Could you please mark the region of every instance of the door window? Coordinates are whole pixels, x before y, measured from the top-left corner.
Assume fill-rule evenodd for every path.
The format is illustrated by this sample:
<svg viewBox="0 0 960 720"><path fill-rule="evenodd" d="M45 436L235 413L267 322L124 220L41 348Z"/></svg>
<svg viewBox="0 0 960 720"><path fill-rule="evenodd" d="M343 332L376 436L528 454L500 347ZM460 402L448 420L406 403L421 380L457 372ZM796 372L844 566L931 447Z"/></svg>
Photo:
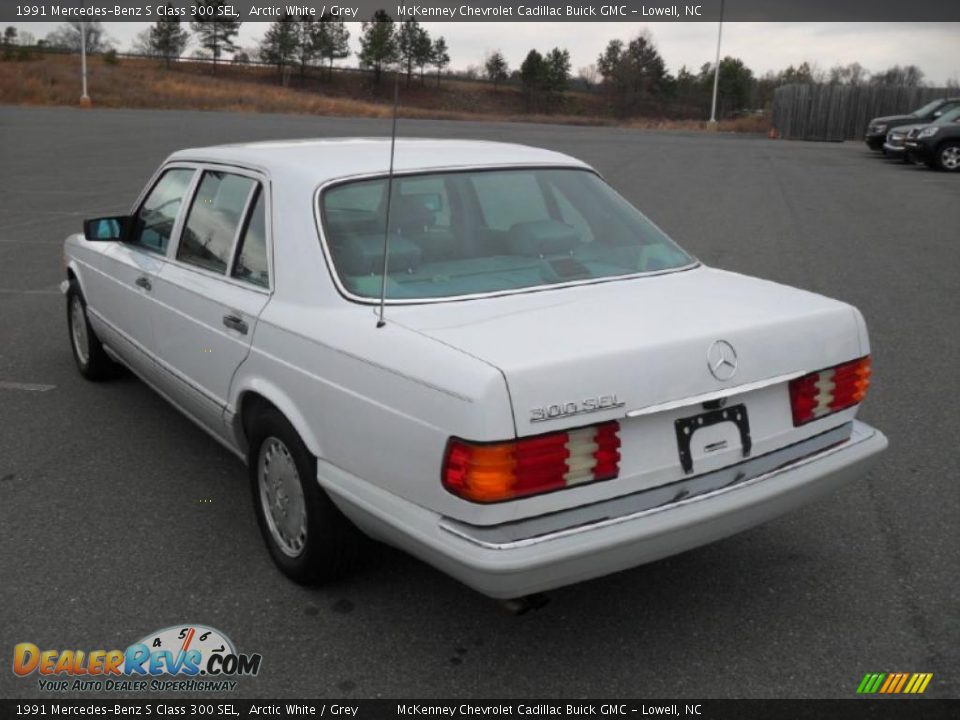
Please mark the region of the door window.
<svg viewBox="0 0 960 720"><path fill-rule="evenodd" d="M256 199L240 239L237 253L237 257L232 273L233 277L261 287L269 287L269 281L266 238L265 209L264 193L261 187L256 192Z"/></svg>
<svg viewBox="0 0 960 720"><path fill-rule="evenodd" d="M176 168L168 170L162 175L141 205L135 216L133 229L130 238L130 242L161 254L165 253L178 213L182 201L194 174L194 169Z"/></svg>
<svg viewBox="0 0 960 720"><path fill-rule="evenodd" d="M220 171L205 171L191 205L177 251L177 259L219 273L226 273L238 229L252 192L257 183L251 178Z"/></svg>

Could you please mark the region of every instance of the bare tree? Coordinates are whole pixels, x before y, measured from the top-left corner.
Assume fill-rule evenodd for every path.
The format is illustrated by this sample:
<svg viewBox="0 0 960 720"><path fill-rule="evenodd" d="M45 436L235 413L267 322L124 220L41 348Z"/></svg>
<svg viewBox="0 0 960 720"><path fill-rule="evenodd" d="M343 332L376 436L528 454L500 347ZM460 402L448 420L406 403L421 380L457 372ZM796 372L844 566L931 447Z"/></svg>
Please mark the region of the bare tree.
<svg viewBox="0 0 960 720"><path fill-rule="evenodd" d="M915 87L923 86L925 74L920 68L914 65L894 65L886 70L873 75L871 79L871 83L879 85L891 85Z"/></svg>
<svg viewBox="0 0 960 720"><path fill-rule="evenodd" d="M578 69L578 78L583 84L587 90L591 90L597 85L599 77L599 71L596 64L591 64Z"/></svg>
<svg viewBox="0 0 960 720"><path fill-rule="evenodd" d="M81 48L81 27L85 38L86 51L90 53L99 53L104 52L113 46L106 34L101 22L67 22L46 36L46 45L74 52L79 52Z"/></svg>

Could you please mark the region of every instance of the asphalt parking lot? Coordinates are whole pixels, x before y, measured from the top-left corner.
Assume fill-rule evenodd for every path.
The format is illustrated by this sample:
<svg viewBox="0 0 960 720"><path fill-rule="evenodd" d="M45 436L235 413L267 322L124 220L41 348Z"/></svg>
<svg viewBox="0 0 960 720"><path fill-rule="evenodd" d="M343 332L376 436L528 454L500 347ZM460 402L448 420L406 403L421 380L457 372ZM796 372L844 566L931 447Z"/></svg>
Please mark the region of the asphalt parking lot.
<svg viewBox="0 0 960 720"><path fill-rule="evenodd" d="M960 478L955 457L960 428L960 323L960 177L886 161L860 144L796 143L737 137L535 125L400 121L406 135L500 139L549 147L584 158L685 247L707 263L828 294L859 306L870 325L875 382L861 416L887 433L891 447L876 471L820 503L722 542L640 568L554 592L550 606L520 618L427 566L394 550L380 547L354 576L333 586L312 590L293 585L275 571L259 536L241 464L134 377L96 386L80 378L71 359L61 294L61 241L84 217L124 212L165 154L182 147L269 138L387 134L389 121L188 112L111 111L0 107L0 659L0 697L39 696L36 678L18 679L8 669L14 644L30 641L44 648L122 648L156 629L192 621L222 629L242 651L263 654L262 671L239 687L237 696L434 697L851 697L865 672L933 672L927 696L960 697Z"/></svg>

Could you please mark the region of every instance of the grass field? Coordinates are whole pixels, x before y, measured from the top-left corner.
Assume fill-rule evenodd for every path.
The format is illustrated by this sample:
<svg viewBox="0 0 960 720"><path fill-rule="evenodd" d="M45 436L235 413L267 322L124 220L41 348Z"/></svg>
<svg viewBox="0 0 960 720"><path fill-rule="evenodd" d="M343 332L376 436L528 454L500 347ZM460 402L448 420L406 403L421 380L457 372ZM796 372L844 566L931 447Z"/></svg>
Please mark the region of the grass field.
<svg viewBox="0 0 960 720"><path fill-rule="evenodd" d="M337 71L328 79L315 68L303 79L295 69L282 84L276 68L220 64L215 70L207 63L178 62L169 71L159 62L146 59L122 58L114 65L96 55L88 63L89 94L97 107L179 109L305 114L348 117L388 117L392 112L392 78L385 78L379 86L372 83L369 75ZM495 88L487 83L443 79L438 88L435 76L426 76L422 83L416 76L409 86L401 80L401 116L415 118L540 122L689 130L706 129L705 121L679 120L656 116L618 120L610 116L611 97L603 93L567 92L548 101L541 97L532 108L529 99L518 87L506 86ZM79 56L51 54L26 61L0 61L0 103L22 105L78 105L79 96ZM763 133L770 128L765 118L745 118L719 122L719 131Z"/></svg>

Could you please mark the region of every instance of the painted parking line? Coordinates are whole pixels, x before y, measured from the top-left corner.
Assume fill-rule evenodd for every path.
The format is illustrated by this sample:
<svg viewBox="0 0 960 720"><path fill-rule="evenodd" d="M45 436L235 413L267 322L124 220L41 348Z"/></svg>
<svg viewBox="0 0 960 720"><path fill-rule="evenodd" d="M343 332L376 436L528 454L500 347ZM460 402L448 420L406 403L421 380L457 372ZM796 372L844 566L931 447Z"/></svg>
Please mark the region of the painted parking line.
<svg viewBox="0 0 960 720"><path fill-rule="evenodd" d="M40 392L44 392L55 389L55 385L31 383L22 383L6 381L0 381L0 390L16 390Z"/></svg>

